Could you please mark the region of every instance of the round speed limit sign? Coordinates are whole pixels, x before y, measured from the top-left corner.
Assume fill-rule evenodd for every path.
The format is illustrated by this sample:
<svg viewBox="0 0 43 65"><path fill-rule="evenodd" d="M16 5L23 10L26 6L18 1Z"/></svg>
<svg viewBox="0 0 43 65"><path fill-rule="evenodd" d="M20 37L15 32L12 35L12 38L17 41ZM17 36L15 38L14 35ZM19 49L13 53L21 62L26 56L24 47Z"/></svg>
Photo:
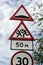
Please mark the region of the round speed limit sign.
<svg viewBox="0 0 43 65"><path fill-rule="evenodd" d="M33 59L31 55L27 52L23 51L18 51L20 52L17 52L12 56L11 61L11 65L33 65L34 63L33 64Z"/></svg>

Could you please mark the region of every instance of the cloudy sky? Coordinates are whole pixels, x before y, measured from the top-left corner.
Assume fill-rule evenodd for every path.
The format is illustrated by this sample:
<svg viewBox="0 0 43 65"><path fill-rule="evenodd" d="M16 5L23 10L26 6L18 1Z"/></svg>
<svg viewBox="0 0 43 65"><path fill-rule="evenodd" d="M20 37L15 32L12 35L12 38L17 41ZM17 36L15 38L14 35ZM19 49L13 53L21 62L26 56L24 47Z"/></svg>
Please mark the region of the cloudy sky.
<svg viewBox="0 0 43 65"><path fill-rule="evenodd" d="M11 17L12 14L13 14L13 12L15 12L17 8L22 4L26 7L26 9L30 12L31 16L33 11L33 9L31 13L31 9L30 6L33 6L33 7L36 6L36 8L37 10L35 11L38 12L37 6L35 5L35 2L38 2L39 4L41 2L43 3L43 1L42 0L0 0L0 65L10 65L10 59L14 52L15 52L10 50L10 41L8 39L10 35L10 36L14 29L16 29L17 25L20 23L20 21L10 21L9 18ZM29 23L27 22L27 23L25 22L26 25L27 25L27 27L29 27L29 29L31 31L31 29L33 28L33 31L37 29L35 29L36 26L31 27L31 24L33 24L33 22L29 22ZM34 28L33 27L34 27Z"/></svg>

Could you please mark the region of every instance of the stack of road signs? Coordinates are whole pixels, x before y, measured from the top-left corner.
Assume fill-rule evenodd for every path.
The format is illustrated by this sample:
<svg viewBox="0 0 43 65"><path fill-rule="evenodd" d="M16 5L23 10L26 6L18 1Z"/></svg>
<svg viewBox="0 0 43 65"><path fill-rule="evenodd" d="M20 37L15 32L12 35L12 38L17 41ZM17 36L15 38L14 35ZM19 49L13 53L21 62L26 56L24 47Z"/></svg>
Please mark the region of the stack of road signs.
<svg viewBox="0 0 43 65"><path fill-rule="evenodd" d="M20 23L14 31L9 38L10 41L11 39L11 43L10 48L12 50L33 50L33 44L34 38L26 26L23 21L34 21L32 17L30 15L26 9L22 4L15 13L11 16L10 20L20 20L21 22ZM24 51L20 51L16 53L12 56L11 61L11 65L33 65L33 60L32 56L28 53Z"/></svg>
<svg viewBox="0 0 43 65"><path fill-rule="evenodd" d="M11 16L10 20L20 20L21 21L19 25L18 26L11 35L9 39L11 40L11 45L10 49L14 50L18 49L16 50L32 50L33 48L33 43L34 39L32 35L26 26L23 22L24 20L27 21L34 21L32 17L30 15L26 9L22 4L15 13Z"/></svg>
<svg viewBox="0 0 43 65"><path fill-rule="evenodd" d="M19 50L23 50L21 49L26 50L32 50L33 48L33 41L34 39L30 32L26 26L23 22L20 22L20 23L17 28L16 28L12 34L9 38L11 41L11 49L13 50L17 50L15 49Z"/></svg>

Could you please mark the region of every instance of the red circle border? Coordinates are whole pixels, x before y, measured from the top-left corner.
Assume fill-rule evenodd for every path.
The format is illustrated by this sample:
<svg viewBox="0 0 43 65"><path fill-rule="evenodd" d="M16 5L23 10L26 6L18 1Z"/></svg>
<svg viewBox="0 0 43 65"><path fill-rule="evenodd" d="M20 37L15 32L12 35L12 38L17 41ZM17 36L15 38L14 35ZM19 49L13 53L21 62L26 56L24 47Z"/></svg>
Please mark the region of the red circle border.
<svg viewBox="0 0 43 65"><path fill-rule="evenodd" d="M11 65L13 65L13 61L12 63L14 56L15 58L15 54L16 55L19 53L24 53L30 56L30 57L32 61L32 65L34 64L34 62L32 56L30 55L31 54L25 51L19 51L14 54L13 55L11 59Z"/></svg>

